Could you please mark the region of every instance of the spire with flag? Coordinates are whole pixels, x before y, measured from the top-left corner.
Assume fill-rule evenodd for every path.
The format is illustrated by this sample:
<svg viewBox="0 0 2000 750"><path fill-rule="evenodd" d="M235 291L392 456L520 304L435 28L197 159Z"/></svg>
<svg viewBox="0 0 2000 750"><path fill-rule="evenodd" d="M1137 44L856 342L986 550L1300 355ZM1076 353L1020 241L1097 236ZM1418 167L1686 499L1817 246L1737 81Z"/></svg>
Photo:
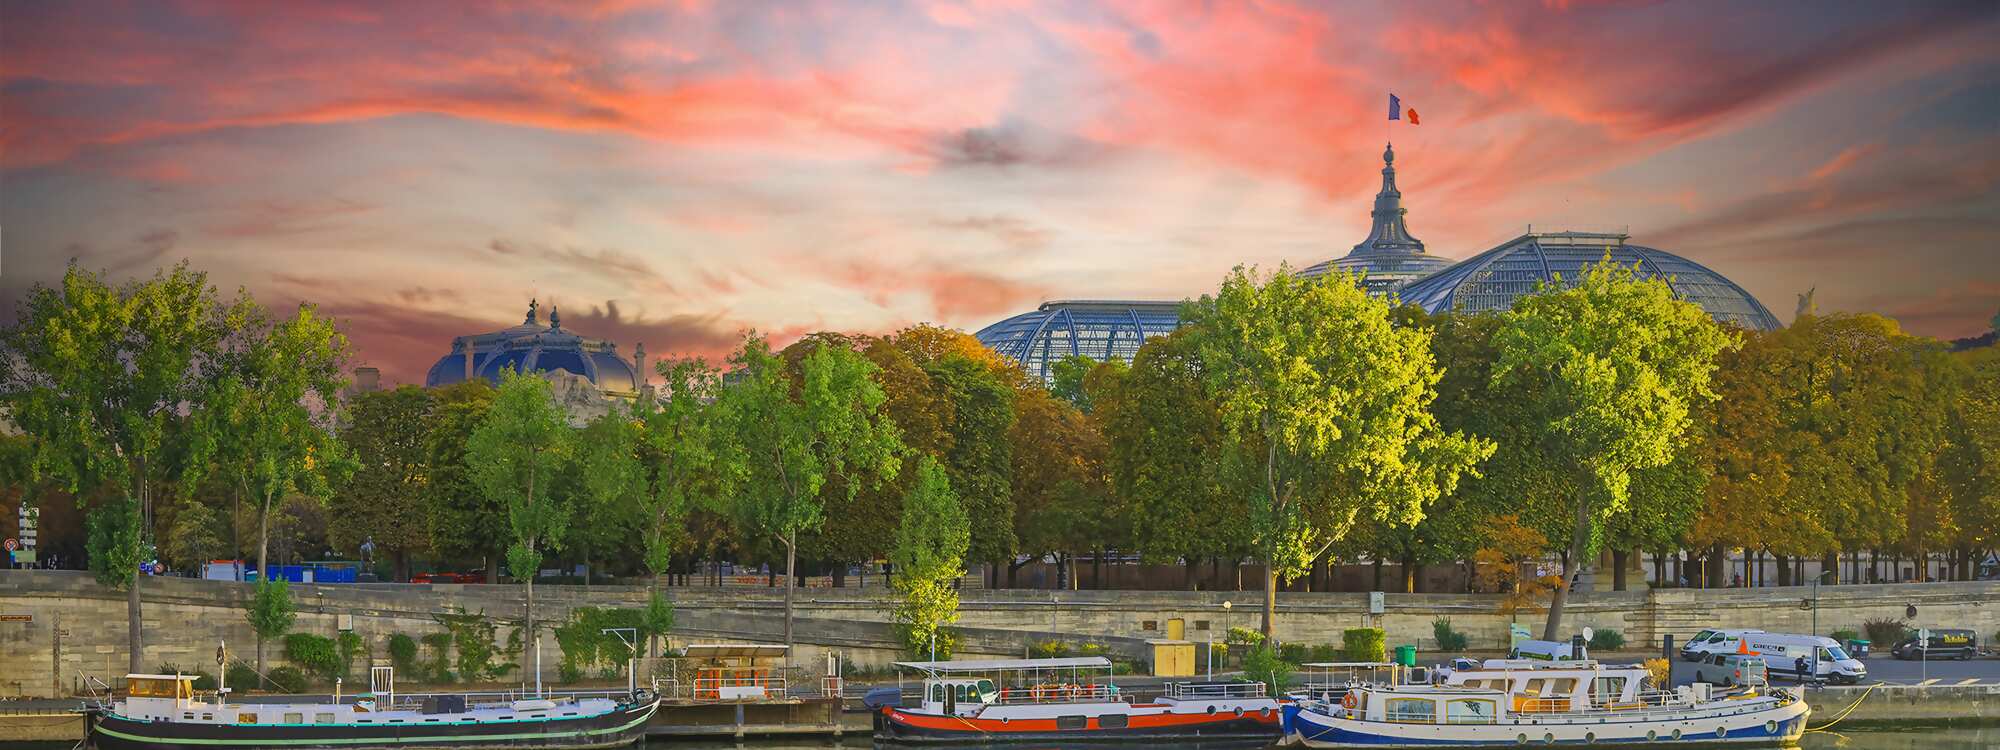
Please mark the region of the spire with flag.
<svg viewBox="0 0 2000 750"><path fill-rule="evenodd" d="M1388 119L1393 120L1405 119L1401 116L1404 108L1398 96L1392 93L1389 96L1389 112ZM1420 124L1417 110L1412 107L1408 109L1407 121L1413 125Z"/></svg>

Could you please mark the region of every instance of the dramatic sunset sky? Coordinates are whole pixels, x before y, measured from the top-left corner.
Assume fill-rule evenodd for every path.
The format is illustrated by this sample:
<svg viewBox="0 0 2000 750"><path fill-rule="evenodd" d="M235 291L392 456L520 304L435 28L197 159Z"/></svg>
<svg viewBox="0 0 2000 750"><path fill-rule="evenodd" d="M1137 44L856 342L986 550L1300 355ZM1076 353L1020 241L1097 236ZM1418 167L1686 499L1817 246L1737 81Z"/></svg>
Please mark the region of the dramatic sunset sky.
<svg viewBox="0 0 2000 750"><path fill-rule="evenodd" d="M1212 2L649 2L125 3L5 1L0 17L0 321L30 284L57 280L70 259L126 278L183 259L277 307L308 299L344 320L362 361L409 383L458 336L518 323L530 296L561 307L566 327L655 353L719 354L747 327L785 338L819 328L880 333L923 320L972 330L1051 298L1180 298L1205 292L1235 263L1304 265L1344 253L1365 235L1385 137L1394 137L1411 230L1435 253L1461 259L1535 228L1629 229L1634 241L1689 256L1737 280L1788 321L1798 293L1816 286L1821 309L1889 313L1917 332L1948 338L1985 332L2000 293L2000 3ZM1423 114L1418 126L1385 120L1390 91Z"/></svg>

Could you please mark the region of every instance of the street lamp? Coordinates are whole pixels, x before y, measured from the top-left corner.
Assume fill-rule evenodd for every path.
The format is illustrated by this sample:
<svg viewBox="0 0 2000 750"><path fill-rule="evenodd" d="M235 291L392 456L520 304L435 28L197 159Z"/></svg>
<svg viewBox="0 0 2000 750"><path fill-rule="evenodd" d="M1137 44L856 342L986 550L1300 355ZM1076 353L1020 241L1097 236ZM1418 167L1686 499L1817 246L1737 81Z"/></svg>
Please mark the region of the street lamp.
<svg viewBox="0 0 2000 750"><path fill-rule="evenodd" d="M1828 577L1833 575L1838 571L1824 571L1812 581L1813 599L1813 636L1818 637L1817 621L1818 601L1819 594L1818 589L1822 581Z"/></svg>

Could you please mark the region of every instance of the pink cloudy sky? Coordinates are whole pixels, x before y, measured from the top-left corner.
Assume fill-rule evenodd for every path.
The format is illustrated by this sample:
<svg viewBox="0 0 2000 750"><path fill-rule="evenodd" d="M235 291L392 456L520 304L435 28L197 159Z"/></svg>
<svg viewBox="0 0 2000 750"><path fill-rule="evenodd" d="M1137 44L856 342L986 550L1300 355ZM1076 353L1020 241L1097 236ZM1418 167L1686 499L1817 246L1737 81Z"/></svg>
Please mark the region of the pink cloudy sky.
<svg viewBox="0 0 2000 750"><path fill-rule="evenodd" d="M1630 230L1635 241L1687 255L1736 279L1787 320L1797 293L1816 286L1822 309L1883 311L1918 332L1949 338L1986 331L2000 296L2000 3L1961 3L1096 3L1005 0L599 3L513 0L487 3L11 2L0 6L1 320L29 284L57 279L69 259L126 277L183 258L274 305L309 298L345 320L362 358L395 380L417 379L453 336L516 323L529 296L562 306L566 326L658 352L720 353L746 327L787 336L820 328L879 333L921 320L974 329L1053 297L1179 298L1204 292L1233 264L1303 265L1344 253L1364 235L1384 138L1393 135L1412 229L1436 253L1460 259L1535 227ZM1423 113L1420 127L1385 121L1387 91Z"/></svg>

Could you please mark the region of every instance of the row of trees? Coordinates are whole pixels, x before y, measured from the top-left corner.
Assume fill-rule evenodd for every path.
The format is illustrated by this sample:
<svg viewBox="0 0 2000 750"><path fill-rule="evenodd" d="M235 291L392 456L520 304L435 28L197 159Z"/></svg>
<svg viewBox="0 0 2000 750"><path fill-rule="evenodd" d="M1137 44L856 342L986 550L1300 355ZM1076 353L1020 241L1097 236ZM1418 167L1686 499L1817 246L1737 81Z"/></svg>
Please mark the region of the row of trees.
<svg viewBox="0 0 2000 750"><path fill-rule="evenodd" d="M92 507L91 565L125 581L155 532L149 497L182 507L250 504L262 540L273 507L324 506L330 544L348 552L370 542L406 576L412 556L506 567L526 585L551 553L653 575L658 616L670 617L658 580L696 560L767 561L787 574L786 638L797 571L888 559L904 602L896 612L917 651L956 616L954 581L969 562L985 562L994 586L1032 560L1053 558L1073 586L1075 558L1123 551L1159 561L1263 562L1267 634L1278 588L1334 560L1401 560L1406 574L1418 562L1477 561L1483 581L1520 594L1519 564L1547 553L1562 561L1547 630L1556 635L1568 582L1601 550L1611 550L1618 586L1631 551L1743 550L1791 559L1860 550L1955 553L1960 561L1991 548L2000 486L2000 361L1988 350L1956 355L1875 315L1802 316L1791 328L1767 333L1726 330L1661 284L1605 264L1568 287L1526 297L1506 314L1433 316L1368 297L1353 286L1236 269L1214 294L1187 303L1181 330L1146 342L1132 363L1063 360L1049 388L960 332L922 325L883 337L814 333L778 351L752 334L721 369L695 359L660 363L661 395L572 426L539 377L337 396L346 342L308 307L282 321L264 321L245 297L226 306L185 266L118 289L74 267L60 289L36 289L7 338L5 403L32 443L33 475L65 487ZM126 311L177 301L169 317Z"/></svg>

